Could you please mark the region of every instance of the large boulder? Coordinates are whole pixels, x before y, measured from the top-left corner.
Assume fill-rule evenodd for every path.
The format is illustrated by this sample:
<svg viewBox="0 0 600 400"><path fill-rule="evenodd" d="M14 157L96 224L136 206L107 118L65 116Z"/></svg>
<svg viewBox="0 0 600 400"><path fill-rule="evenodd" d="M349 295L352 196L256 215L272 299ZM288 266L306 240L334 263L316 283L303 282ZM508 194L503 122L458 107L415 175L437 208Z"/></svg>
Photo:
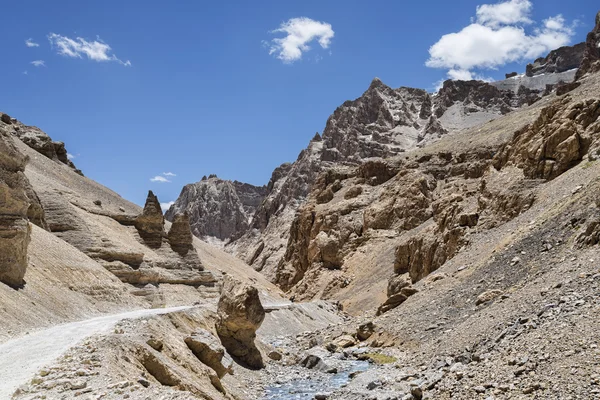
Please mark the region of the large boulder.
<svg viewBox="0 0 600 400"><path fill-rule="evenodd" d="M161 248L163 237L165 236L164 227L164 218L160 203L152 191L149 191L143 212L135 219L135 226L140 236L146 245L151 248Z"/></svg>
<svg viewBox="0 0 600 400"><path fill-rule="evenodd" d="M27 256L27 248L30 241L31 228L28 223L27 214L30 204L26 191L28 181L23 172L28 159L18 151L6 135L0 130L0 282L13 286L18 286L22 285L28 261Z"/></svg>
<svg viewBox="0 0 600 400"><path fill-rule="evenodd" d="M171 228L168 233L168 239L172 250L183 256L187 254L189 250L193 248L193 236L191 230L189 217L187 213L177 214L173 219Z"/></svg>
<svg viewBox="0 0 600 400"><path fill-rule="evenodd" d="M216 329L222 343L230 355L246 366L257 369L264 367L264 363L260 352L255 345L256 332L265 318L265 311L260 301L258 290L254 287L241 283L227 274L224 280L221 296L218 305L218 317L216 325Z"/></svg>
<svg viewBox="0 0 600 400"><path fill-rule="evenodd" d="M231 365L225 365L223 360L225 355L225 349L216 337L206 330L200 329L189 336L184 340L188 347L201 362L214 370L220 379L227 373L231 371Z"/></svg>

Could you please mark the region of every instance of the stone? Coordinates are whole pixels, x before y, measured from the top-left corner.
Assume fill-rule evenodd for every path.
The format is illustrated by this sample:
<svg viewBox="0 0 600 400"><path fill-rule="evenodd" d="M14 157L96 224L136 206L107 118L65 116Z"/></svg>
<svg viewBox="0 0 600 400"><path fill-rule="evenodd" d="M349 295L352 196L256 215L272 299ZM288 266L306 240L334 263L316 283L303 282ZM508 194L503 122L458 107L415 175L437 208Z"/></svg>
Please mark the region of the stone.
<svg viewBox="0 0 600 400"><path fill-rule="evenodd" d="M142 240L148 247L156 249L161 247L163 238L165 236L164 227L164 222L163 213L158 199L151 190L149 191L143 211L135 220L135 226Z"/></svg>
<svg viewBox="0 0 600 400"><path fill-rule="evenodd" d="M333 341L334 344L338 347L342 348L346 348L354 346L356 343L356 341L352 336L348 335L342 335Z"/></svg>
<svg viewBox="0 0 600 400"><path fill-rule="evenodd" d="M477 298L476 302L476 306L493 300L504 293L503 292L502 290L494 289L493 290L489 290L480 294Z"/></svg>
<svg viewBox="0 0 600 400"><path fill-rule="evenodd" d="M375 327L374 322L370 321L368 322L360 325L357 329L356 336L358 340L363 341L368 339L372 336L375 331Z"/></svg>
<svg viewBox="0 0 600 400"><path fill-rule="evenodd" d="M30 204L27 194L26 189L29 184L24 172L27 158L19 152L13 144L10 138L0 131L0 282L14 287L18 287L24 284L24 278L28 262L27 251L30 240L31 228L28 222L27 215Z"/></svg>
<svg viewBox="0 0 600 400"><path fill-rule="evenodd" d="M282 359L282 355L280 352L273 350L268 353L268 357L273 360L276 361L281 361Z"/></svg>
<svg viewBox="0 0 600 400"><path fill-rule="evenodd" d="M145 378L141 378L136 381L140 384L140 385L146 388L148 388L150 386L150 382L146 379Z"/></svg>
<svg viewBox="0 0 600 400"><path fill-rule="evenodd" d="M216 337L206 330L201 329L196 331L191 335L185 338L185 342L188 347L201 362L214 370L219 378L222 378L227 372L231 373L232 371L230 366L224 365L223 360L225 353L225 349Z"/></svg>
<svg viewBox="0 0 600 400"><path fill-rule="evenodd" d="M312 353L305 356L299 363L299 365L308 369L312 369L317 370L323 372L327 372L333 369L324 362L320 354L316 353Z"/></svg>
<svg viewBox="0 0 600 400"><path fill-rule="evenodd" d="M254 287L244 284L227 274L224 279L221 295L218 305L216 329L221 342L229 354L251 368L257 369L265 367L260 353L255 344L256 332L265 318L265 311L260 301L258 290Z"/></svg>
<svg viewBox="0 0 600 400"><path fill-rule="evenodd" d="M3 114L0 116L0 120L6 124L12 124L11 117L7 114Z"/></svg>
<svg viewBox="0 0 600 400"><path fill-rule="evenodd" d="M486 388L484 386L481 385L473 387L473 390L477 393L484 393L486 392Z"/></svg>
<svg viewBox="0 0 600 400"><path fill-rule="evenodd" d="M177 252L180 256L185 256L189 251L193 249L193 236L191 231L189 217L187 213L178 214L173 218L171 227L168 233L168 241L173 251Z"/></svg>

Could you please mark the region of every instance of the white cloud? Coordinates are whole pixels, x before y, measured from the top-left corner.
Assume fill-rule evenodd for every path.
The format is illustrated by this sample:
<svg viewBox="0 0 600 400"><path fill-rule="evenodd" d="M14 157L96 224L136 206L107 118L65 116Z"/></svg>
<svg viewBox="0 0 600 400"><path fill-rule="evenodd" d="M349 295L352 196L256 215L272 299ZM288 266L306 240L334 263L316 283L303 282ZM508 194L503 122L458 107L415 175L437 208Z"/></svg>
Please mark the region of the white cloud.
<svg viewBox="0 0 600 400"><path fill-rule="evenodd" d="M542 21L541 26L535 27L528 34L525 30L524 25L530 25L535 23L529 18L532 7L530 0L513 0L491 5L487 4L477 7L477 16L475 21L458 32L444 35L429 50L430 57L425 64L429 67L449 69L448 76L452 79L457 79L461 76L474 76L472 70L495 69L507 63L529 61L544 55L551 50L568 44L574 33L572 26L569 26L560 14Z"/></svg>
<svg viewBox="0 0 600 400"><path fill-rule="evenodd" d="M23 72L24 75L28 75L28 71L26 70L24 71Z"/></svg>
<svg viewBox="0 0 600 400"><path fill-rule="evenodd" d="M67 158L70 160L72 160L76 158L76 156L70 153L67 153Z"/></svg>
<svg viewBox="0 0 600 400"><path fill-rule="evenodd" d="M160 203L162 209L164 213L165 212L176 202L172 201L169 201L171 202Z"/></svg>
<svg viewBox="0 0 600 400"><path fill-rule="evenodd" d="M299 18L293 18L281 24L279 28L270 32L273 33L283 33L287 35L282 38L275 38L271 42L266 44L269 48L269 54L274 55L285 63L292 63L302 58L302 54L310 50L309 43L316 40L323 49L328 49L334 36L334 32L331 25L328 23L316 21L305 17Z"/></svg>
<svg viewBox="0 0 600 400"><path fill-rule="evenodd" d="M35 42L34 42L32 38L28 38L30 39L25 40L25 43L27 47L39 47L39 44Z"/></svg>
<svg viewBox="0 0 600 400"><path fill-rule="evenodd" d="M478 6L476 11L477 19L477 23L494 27L502 25L527 24L531 24L533 21L529 18L533 5L529 0L512 0L495 4L486 4Z"/></svg>
<svg viewBox="0 0 600 400"><path fill-rule="evenodd" d="M170 177L174 177L177 175L171 172L163 172L162 175Z"/></svg>
<svg viewBox="0 0 600 400"><path fill-rule="evenodd" d="M83 58L84 54L89 59L94 61L103 62L113 61L125 66L131 66L131 61L123 61L112 54L112 49L109 45L105 43L99 38L93 41L88 41L80 37L74 39L54 33L49 33L48 38L52 47L57 49L58 54L68 57L77 58Z"/></svg>
<svg viewBox="0 0 600 400"><path fill-rule="evenodd" d="M156 176L150 179L151 182L168 183L172 182L163 176L159 175Z"/></svg>
<svg viewBox="0 0 600 400"><path fill-rule="evenodd" d="M45 66L45 61L41 60L35 60L30 63L36 67L40 67Z"/></svg>

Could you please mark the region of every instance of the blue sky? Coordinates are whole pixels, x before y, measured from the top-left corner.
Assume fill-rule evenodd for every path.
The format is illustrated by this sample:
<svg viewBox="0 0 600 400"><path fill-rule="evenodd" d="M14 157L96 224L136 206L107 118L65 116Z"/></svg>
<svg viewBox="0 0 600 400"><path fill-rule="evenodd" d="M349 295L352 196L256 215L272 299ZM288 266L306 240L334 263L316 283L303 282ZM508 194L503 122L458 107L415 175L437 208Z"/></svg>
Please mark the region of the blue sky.
<svg viewBox="0 0 600 400"><path fill-rule="evenodd" d="M4 18L0 30L3 55L0 72L3 78L0 109L28 124L40 127L54 139L64 141L77 166L89 176L140 205L151 188L163 202L175 200L184 184L197 181L208 173L255 184L267 184L273 169L283 162L294 160L316 131L322 132L327 118L343 101L359 97L375 75L392 87L409 86L433 90L442 79L468 77L501 79L506 71L523 71L528 58L553 43L584 41L598 10L597 1L511 0L499 5L494 1L307 1L210 2L188 1L44 1L21 0L2 4ZM504 54L489 45L485 40L514 42ZM153 177L162 175L168 182L150 181Z"/></svg>

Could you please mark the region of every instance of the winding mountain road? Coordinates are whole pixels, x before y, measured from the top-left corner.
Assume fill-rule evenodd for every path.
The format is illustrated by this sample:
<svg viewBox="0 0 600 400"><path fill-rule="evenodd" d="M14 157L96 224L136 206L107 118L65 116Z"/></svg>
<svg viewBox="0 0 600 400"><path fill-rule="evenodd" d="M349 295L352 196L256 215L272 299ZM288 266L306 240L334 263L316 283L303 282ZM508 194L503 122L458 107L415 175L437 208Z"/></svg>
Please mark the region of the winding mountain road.
<svg viewBox="0 0 600 400"><path fill-rule="evenodd" d="M17 388L31 379L37 371L54 361L69 349L94 334L109 332L120 321L126 319L134 319L154 315L166 314L193 308L188 306L160 309L146 309L118 314L102 316L86 320L59 325L8 341L0 345L0 399L9 399Z"/></svg>

